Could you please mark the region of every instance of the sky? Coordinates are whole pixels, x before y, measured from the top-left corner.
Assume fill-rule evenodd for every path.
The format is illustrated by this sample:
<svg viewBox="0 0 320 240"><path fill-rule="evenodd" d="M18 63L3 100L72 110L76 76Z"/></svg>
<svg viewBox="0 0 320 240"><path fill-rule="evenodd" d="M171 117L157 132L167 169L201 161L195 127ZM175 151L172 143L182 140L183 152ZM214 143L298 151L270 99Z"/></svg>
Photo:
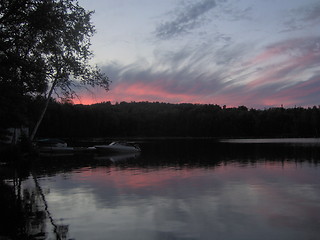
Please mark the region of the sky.
<svg viewBox="0 0 320 240"><path fill-rule="evenodd" d="M320 0L163 0L159 1L147 0L79 0L79 4L86 9L95 11L92 21L98 31L92 38L93 64L97 64L112 81L108 92L98 88L86 90L78 89L79 99L75 99L74 103L89 104L105 101L118 102L146 101L153 102L213 104L230 107L245 106L254 108L281 107L301 107L320 106Z"/></svg>

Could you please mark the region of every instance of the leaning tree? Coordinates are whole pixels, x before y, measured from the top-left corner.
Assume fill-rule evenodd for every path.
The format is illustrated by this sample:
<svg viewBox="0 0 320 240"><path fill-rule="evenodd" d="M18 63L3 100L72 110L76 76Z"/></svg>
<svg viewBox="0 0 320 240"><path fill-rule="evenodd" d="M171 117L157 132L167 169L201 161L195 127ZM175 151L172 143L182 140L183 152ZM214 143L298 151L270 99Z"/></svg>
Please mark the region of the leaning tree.
<svg viewBox="0 0 320 240"><path fill-rule="evenodd" d="M91 22L92 11L87 11L79 5L77 0L0 0L0 83L1 93L5 94L11 92L8 97L17 97L22 96L35 97L40 95L46 97L46 103L30 137L32 141L45 113L51 97L54 92L59 93L62 98L71 99L76 95L75 86L82 85L99 86L107 90L109 86L109 79L96 67L91 66L89 62L92 56L90 49L90 40L95 32L94 26Z"/></svg>

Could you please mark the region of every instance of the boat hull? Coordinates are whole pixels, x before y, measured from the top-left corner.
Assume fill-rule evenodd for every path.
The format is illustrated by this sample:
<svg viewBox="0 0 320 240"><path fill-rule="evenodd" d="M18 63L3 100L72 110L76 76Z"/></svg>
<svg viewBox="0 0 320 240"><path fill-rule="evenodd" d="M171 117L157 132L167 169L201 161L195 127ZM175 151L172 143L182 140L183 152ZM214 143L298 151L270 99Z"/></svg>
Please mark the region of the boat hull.
<svg viewBox="0 0 320 240"><path fill-rule="evenodd" d="M124 146L123 147L119 146L100 145L96 145L98 146L94 146L96 150L97 149L99 151L114 153L129 153L140 152L140 150L136 148L132 147L128 147Z"/></svg>

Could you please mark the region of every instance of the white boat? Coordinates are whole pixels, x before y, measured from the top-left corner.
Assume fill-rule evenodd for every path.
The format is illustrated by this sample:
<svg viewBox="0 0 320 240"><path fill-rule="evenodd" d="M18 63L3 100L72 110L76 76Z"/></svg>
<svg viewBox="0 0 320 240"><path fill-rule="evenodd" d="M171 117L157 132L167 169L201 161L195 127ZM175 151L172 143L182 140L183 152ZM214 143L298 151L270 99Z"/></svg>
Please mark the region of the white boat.
<svg viewBox="0 0 320 240"><path fill-rule="evenodd" d="M138 145L132 143L126 142L113 142L107 145L95 145L94 147L95 149L110 152L139 152L141 151Z"/></svg>

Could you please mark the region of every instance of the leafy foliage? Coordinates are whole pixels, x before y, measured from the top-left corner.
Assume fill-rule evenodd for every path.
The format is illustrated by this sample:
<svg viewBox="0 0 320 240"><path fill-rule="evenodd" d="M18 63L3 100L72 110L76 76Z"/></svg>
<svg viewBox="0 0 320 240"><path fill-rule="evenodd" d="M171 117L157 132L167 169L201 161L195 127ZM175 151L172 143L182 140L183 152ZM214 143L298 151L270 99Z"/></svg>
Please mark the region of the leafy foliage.
<svg viewBox="0 0 320 240"><path fill-rule="evenodd" d="M95 31L90 19L93 12L85 10L78 5L77 1L69 0L1 0L0 9L0 79L1 87L12 88L19 94L40 94L45 92L48 88L49 84L54 84L61 89L64 97L72 97L75 92L72 87L76 80L83 84L98 85L108 89L108 78L101 73L97 68L93 68L87 63L92 54L89 49L90 43L90 39Z"/></svg>

